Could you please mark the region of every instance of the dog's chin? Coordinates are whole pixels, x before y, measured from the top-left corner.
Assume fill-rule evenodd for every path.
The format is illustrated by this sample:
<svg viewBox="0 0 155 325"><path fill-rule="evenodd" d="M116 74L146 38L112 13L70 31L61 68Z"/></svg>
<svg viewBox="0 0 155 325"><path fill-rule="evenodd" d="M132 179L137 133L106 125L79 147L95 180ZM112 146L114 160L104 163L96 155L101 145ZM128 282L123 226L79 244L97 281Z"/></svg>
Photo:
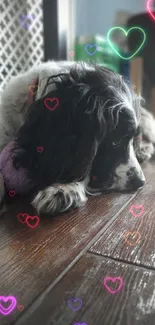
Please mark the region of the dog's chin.
<svg viewBox="0 0 155 325"><path fill-rule="evenodd" d="M119 193L133 193L138 189L135 189L131 187L122 187L118 185L110 184L108 186L108 182L107 182L103 184L96 184L96 186L94 186L88 185L86 190L87 194L94 196L98 195L102 193L106 193L106 194L114 192Z"/></svg>

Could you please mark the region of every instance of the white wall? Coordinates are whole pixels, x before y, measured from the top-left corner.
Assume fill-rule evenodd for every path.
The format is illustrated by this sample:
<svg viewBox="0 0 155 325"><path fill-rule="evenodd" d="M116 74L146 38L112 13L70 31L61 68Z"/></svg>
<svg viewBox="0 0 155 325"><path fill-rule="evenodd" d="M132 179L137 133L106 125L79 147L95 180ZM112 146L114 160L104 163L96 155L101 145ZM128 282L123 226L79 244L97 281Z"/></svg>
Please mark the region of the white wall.
<svg viewBox="0 0 155 325"><path fill-rule="evenodd" d="M146 4L147 0L76 0L75 4L76 6L76 15L75 32L76 36L83 35L88 35L97 34L106 35L107 33L114 23L116 11L128 11L134 14L144 12L146 12Z"/></svg>

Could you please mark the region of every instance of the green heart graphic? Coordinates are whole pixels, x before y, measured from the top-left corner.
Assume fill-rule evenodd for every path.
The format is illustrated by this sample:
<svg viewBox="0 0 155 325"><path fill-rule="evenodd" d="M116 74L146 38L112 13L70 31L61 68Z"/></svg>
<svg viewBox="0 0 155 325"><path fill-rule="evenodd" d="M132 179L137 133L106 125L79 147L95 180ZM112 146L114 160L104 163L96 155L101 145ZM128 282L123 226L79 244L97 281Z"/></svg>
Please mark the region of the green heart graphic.
<svg viewBox="0 0 155 325"><path fill-rule="evenodd" d="M111 28L107 35L107 39L109 44L118 56L122 58L123 59L128 60L132 58L137 54L144 44L146 40L146 35L142 28L138 27L134 27L130 28L127 32L124 28L120 27L114 27L112 28ZM118 29L124 32L126 36L127 36L130 31L133 30L139 30L143 35L143 40L141 44L135 52L134 54L133 54L129 57L124 57L121 55L120 54L116 48L115 49L114 43L111 42L110 37L111 32Z"/></svg>

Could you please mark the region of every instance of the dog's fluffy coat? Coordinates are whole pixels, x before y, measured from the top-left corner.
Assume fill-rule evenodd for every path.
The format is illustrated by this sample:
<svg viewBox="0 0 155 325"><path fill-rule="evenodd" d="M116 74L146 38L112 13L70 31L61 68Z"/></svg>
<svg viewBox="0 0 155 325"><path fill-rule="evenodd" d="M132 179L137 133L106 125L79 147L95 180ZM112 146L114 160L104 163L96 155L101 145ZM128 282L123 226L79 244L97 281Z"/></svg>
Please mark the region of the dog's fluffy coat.
<svg viewBox="0 0 155 325"><path fill-rule="evenodd" d="M35 177L40 184L36 195L32 203L39 213L47 213L52 214L66 211L72 208L81 206L87 201L86 193L94 194L107 189L136 189L144 184L144 176L138 161L149 160L154 152L155 134L155 122L151 114L142 109L142 116L140 120L140 99L125 83L120 75L101 67L85 63L63 62L47 62L33 69L14 78L9 82L2 95L0 114L0 151L11 139L16 138L17 146L14 151L14 164L16 168L20 165L28 169L30 177ZM35 101L32 105L28 104L28 88L37 78L39 82ZM59 98L59 106L53 111L48 110L44 104L45 98L55 98ZM4 186L0 184L0 195L2 200L4 195ZM45 149L39 155L37 151L37 146L41 146ZM137 138L140 133L142 137L141 142Z"/></svg>

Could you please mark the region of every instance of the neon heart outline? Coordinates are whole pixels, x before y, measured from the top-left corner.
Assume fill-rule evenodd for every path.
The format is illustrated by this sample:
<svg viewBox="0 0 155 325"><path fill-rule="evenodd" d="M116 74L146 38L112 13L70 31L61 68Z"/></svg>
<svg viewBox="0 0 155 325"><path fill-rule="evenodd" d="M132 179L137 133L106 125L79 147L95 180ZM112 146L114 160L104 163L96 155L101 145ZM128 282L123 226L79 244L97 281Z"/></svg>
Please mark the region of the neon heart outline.
<svg viewBox="0 0 155 325"><path fill-rule="evenodd" d="M20 311L24 310L24 306L22 305L18 305L17 307L19 311Z"/></svg>
<svg viewBox="0 0 155 325"><path fill-rule="evenodd" d="M10 190L9 192L9 196L12 197L13 197L17 194L16 193L14 190ZM14 194L11 194L12 191Z"/></svg>
<svg viewBox="0 0 155 325"><path fill-rule="evenodd" d="M44 148L42 146L38 146L37 148L37 152L40 153L42 153ZM40 149L41 149L41 150L40 151Z"/></svg>
<svg viewBox="0 0 155 325"><path fill-rule="evenodd" d="M155 20L155 16L152 12L151 7L150 9L150 4L152 1L153 0L148 0L147 3L147 9L152 18Z"/></svg>
<svg viewBox="0 0 155 325"><path fill-rule="evenodd" d="M29 227L33 229L34 228L39 224L40 220L41 219L37 216L32 216L28 215L26 218L26 223ZM28 219L35 219L33 218L37 218L37 222L33 225L29 224Z"/></svg>
<svg viewBox="0 0 155 325"><path fill-rule="evenodd" d="M39 86L37 85L31 85L30 84L29 89L33 96L34 95L35 95L39 89ZM36 88L38 89L34 92L30 89L32 88Z"/></svg>
<svg viewBox="0 0 155 325"><path fill-rule="evenodd" d="M82 299L78 298L75 299L71 298L68 300L68 306L74 311L76 311L80 309L82 305ZM80 306L75 309L76 308L74 308L70 305L70 301L77 302L75 301L80 300Z"/></svg>
<svg viewBox="0 0 155 325"><path fill-rule="evenodd" d="M106 289L112 294L114 294L119 291L122 287L124 283L124 282L122 278L123 277L113 277L115 278L111 277L105 277L103 281L103 283ZM111 287L110 289L106 282L108 281L112 281L113 283L117 280L120 280L120 284L118 288L116 290L112 290Z"/></svg>
<svg viewBox="0 0 155 325"><path fill-rule="evenodd" d="M107 35L107 39L109 44L114 51L119 57L123 59L128 60L132 58L137 54L144 44L146 40L146 35L143 29L139 27L134 27L130 28L127 32L124 28L117 26L119 27L114 27L110 29ZM142 43L138 49L137 48L136 52L129 57L128 58L124 57L121 55L119 53L115 47L114 46L110 39L110 34L113 30L117 30L115 29L119 29L123 31L124 34L125 32L126 37L130 31L134 29L138 29L139 30L143 33L144 37L144 39Z"/></svg>
<svg viewBox="0 0 155 325"><path fill-rule="evenodd" d="M71 56L74 56L76 54L74 53L76 52L73 51L69 52L70 57Z"/></svg>
<svg viewBox="0 0 155 325"><path fill-rule="evenodd" d="M29 29L32 25L35 19L36 21L37 17L36 16L32 14L33 15L22 15L20 18L20 22L24 28ZM27 20L25 19L30 20L32 21L30 25L27 25L25 21L24 23L24 19Z"/></svg>
<svg viewBox="0 0 155 325"><path fill-rule="evenodd" d="M144 206L142 205L132 205L129 210L130 213L135 217L140 217L144 212ZM133 212L135 211L133 211L134 207L135 209L139 209L142 208L142 211L137 214Z"/></svg>
<svg viewBox="0 0 155 325"><path fill-rule="evenodd" d="M87 54L92 56L97 52L98 48L97 44L88 44L84 45L85 50ZM94 53L89 53L89 51L87 49L88 45L89 46L92 48L94 45L96 48Z"/></svg>
<svg viewBox="0 0 155 325"><path fill-rule="evenodd" d="M6 308L3 307L1 303L0 304L0 313L4 315L7 315L11 313L16 306L17 305L17 301L15 297L14 296L10 296L4 297L6 296L0 296L0 301L2 300L6 302L9 300L12 300L12 303L10 307Z"/></svg>
<svg viewBox="0 0 155 325"><path fill-rule="evenodd" d="M131 246L135 246L139 241L141 238L141 234L139 232L135 231L127 231L123 233L123 238L127 244ZM139 237L138 238L135 243L131 243L127 237L128 236L125 236L131 234L138 234Z"/></svg>
<svg viewBox="0 0 155 325"><path fill-rule="evenodd" d="M57 98L46 98L44 101L45 106L51 111L53 111L56 107L57 109L57 107L59 104L59 99ZM57 102L53 108L52 108L49 106L48 105L46 102L48 100L50 100L50 102L53 102L55 99Z"/></svg>
<svg viewBox="0 0 155 325"><path fill-rule="evenodd" d="M29 214L23 213L19 213L17 216L18 220L23 224L24 223L26 223L26 219L28 215ZM22 216L26 216L25 220L23 222L20 218L20 214Z"/></svg>
<svg viewBox="0 0 155 325"><path fill-rule="evenodd" d="M73 325L88 325L85 323L76 323Z"/></svg>

